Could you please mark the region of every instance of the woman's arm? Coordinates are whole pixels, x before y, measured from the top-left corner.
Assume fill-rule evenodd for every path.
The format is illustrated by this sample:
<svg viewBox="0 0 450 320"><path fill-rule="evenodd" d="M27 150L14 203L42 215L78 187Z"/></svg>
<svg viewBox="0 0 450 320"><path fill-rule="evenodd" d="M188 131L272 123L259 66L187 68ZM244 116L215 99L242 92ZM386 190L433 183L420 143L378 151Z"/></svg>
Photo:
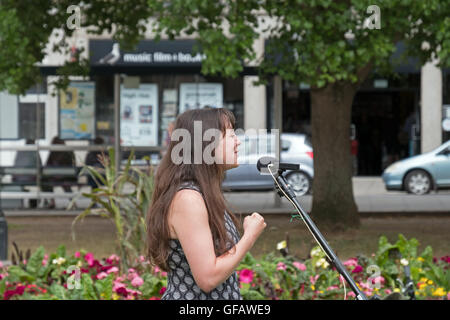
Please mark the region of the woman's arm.
<svg viewBox="0 0 450 320"><path fill-rule="evenodd" d="M208 292L212 290L227 279L231 275L253 245L265 226L264 219L257 214L245 219L249 221L244 222L244 234L239 242L230 251L216 258L213 243L212 234L209 226L207 209L201 194L193 190L185 190L178 191L172 203L170 214L173 228L182 246L191 270L197 284L203 291Z"/></svg>

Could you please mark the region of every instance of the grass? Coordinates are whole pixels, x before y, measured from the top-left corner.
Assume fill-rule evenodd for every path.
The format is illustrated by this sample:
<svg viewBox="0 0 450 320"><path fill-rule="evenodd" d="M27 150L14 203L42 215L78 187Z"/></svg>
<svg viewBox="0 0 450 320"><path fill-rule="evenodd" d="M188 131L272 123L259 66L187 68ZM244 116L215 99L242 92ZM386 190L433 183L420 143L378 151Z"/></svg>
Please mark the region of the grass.
<svg viewBox="0 0 450 320"><path fill-rule="evenodd" d="M59 245L64 244L69 255L81 249L92 252L96 258L104 258L115 252L115 229L112 222L103 218L91 216L76 225L76 240L72 242L71 231L71 224L74 217L7 217L8 227L8 259L10 259L13 251L12 241L16 242L20 250L24 252L28 249L33 251L41 245L45 247L46 253L54 252ZM409 239L413 237L420 241L419 254L428 245L432 246L434 255L439 257L450 254L450 217L406 217L390 218L384 217L382 218L362 218L360 229L343 232L321 232L331 247L341 260L361 254L369 255L376 252L378 245L378 240L381 235L385 235L392 242L396 241L400 232ZM306 259L312 247L316 245L312 236L302 221L298 220L290 221L290 215L266 215L265 219L267 223L267 227L253 247L251 253L258 258L264 254L276 250L277 243L285 239L287 233L289 237L289 247L290 253L302 259Z"/></svg>

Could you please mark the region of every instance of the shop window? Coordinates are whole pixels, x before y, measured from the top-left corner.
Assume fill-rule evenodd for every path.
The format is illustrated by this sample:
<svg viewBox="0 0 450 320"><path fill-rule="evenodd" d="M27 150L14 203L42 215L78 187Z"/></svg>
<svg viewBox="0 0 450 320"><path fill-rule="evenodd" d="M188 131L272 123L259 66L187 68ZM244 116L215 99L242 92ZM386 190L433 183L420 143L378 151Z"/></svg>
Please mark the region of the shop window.
<svg viewBox="0 0 450 320"><path fill-rule="evenodd" d="M14 140L21 139L41 139L45 138L45 103L36 103L32 102L26 103L19 103L18 97L15 95L10 95L4 92L0 93L0 139ZM40 117L39 132L37 132L38 128L37 117L38 113Z"/></svg>
<svg viewBox="0 0 450 320"><path fill-rule="evenodd" d="M45 139L45 103L19 103L19 139ZM38 117L38 108L40 120L39 127L39 132L37 131L38 125L37 121Z"/></svg>

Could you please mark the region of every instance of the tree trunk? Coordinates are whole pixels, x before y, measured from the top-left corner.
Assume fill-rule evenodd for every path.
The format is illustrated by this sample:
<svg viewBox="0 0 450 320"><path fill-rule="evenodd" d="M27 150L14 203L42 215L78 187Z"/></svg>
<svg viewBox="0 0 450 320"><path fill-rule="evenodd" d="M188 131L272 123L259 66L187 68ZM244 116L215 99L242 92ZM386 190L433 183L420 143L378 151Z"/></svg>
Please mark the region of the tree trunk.
<svg viewBox="0 0 450 320"><path fill-rule="evenodd" d="M356 91L356 86L349 84L338 84L334 83L320 89L311 89L312 140L314 153L314 172L312 216L316 223L324 228L336 230L344 230L348 228L357 228L360 224L358 211L353 195L352 180L351 157L350 128L352 104Z"/></svg>

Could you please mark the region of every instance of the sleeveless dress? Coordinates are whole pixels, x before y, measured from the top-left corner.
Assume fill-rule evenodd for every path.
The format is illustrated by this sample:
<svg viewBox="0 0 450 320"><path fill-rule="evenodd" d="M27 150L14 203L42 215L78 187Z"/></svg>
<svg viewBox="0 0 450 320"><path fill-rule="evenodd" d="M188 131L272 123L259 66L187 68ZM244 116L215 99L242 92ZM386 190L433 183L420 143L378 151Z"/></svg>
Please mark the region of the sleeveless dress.
<svg viewBox="0 0 450 320"><path fill-rule="evenodd" d="M178 239L170 239L169 242L170 247L168 259L168 263L169 269L167 277L168 281L166 290L160 300L243 300L239 288L239 282L237 273L233 272L231 276L213 290L208 293L204 292L195 282L186 257L183 251L181 244ZM225 210L225 224L228 236L236 243L241 239L235 225L228 214ZM185 189L193 189L201 193L200 188L193 182L184 182L179 186L178 190ZM229 248L233 247L228 243Z"/></svg>

